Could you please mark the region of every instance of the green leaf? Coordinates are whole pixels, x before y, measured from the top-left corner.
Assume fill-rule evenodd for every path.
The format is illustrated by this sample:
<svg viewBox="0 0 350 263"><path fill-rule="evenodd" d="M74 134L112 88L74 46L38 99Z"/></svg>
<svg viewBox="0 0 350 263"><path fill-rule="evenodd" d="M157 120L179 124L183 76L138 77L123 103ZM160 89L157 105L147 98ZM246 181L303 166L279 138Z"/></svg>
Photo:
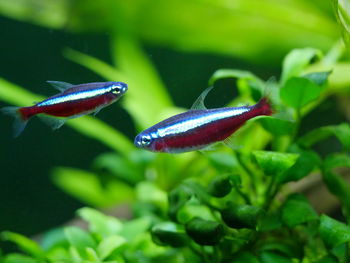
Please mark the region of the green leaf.
<svg viewBox="0 0 350 263"><path fill-rule="evenodd" d="M107 238L108 236L118 234L122 230L123 226L123 224L117 218L110 216L105 215L102 213L96 210L91 208L86 207L78 210L77 213L84 220L89 223L89 230L93 233L101 237L102 238Z"/></svg>
<svg viewBox="0 0 350 263"><path fill-rule="evenodd" d="M337 137L337 138L343 146L344 150L349 150L350 148L350 124L346 123L342 123L338 125L327 126L321 127L314 130L299 138L298 143L303 146L306 147L310 147L316 143L318 142L326 139L333 135Z"/></svg>
<svg viewBox="0 0 350 263"><path fill-rule="evenodd" d="M153 183L148 181L145 181L140 183L136 186L136 190L137 200L138 200L142 202L154 204L164 210L166 209L168 201L167 198L167 194Z"/></svg>
<svg viewBox="0 0 350 263"><path fill-rule="evenodd" d="M131 242L140 235L145 233L150 227L151 226L151 222L150 218L144 217L143 218L139 218L135 219L125 222L123 228L120 233L121 236L125 238L128 242Z"/></svg>
<svg viewBox="0 0 350 263"><path fill-rule="evenodd" d="M282 73L281 80L282 84L286 83L286 81L293 77L298 76L300 75L305 68L309 65L311 61L315 56L317 57L321 57L322 53L318 50L313 48L306 48L302 49L295 49L293 50L284 58L283 63Z"/></svg>
<svg viewBox="0 0 350 263"><path fill-rule="evenodd" d="M99 258L103 260L105 259L115 251L118 249L120 249L127 243L126 239L120 236L116 235L110 235L99 243L97 248L98 254L101 257Z"/></svg>
<svg viewBox="0 0 350 263"><path fill-rule="evenodd" d="M195 242L201 245L207 245L211 246L215 245L220 242L220 241L224 235L224 226L219 223L215 221L205 220L198 217L196 217L187 222L185 226L186 232Z"/></svg>
<svg viewBox="0 0 350 263"><path fill-rule="evenodd" d="M249 71L240 70L234 69L218 69L220 70L216 70L209 80L208 86L212 86L216 83L215 82L221 79L230 78L234 78L247 80L252 81L258 85L263 87L263 81Z"/></svg>
<svg viewBox="0 0 350 263"><path fill-rule="evenodd" d="M318 215L309 203L307 199L303 196L299 194L293 194L288 197L283 206L282 209L281 216L282 214L282 221L289 227L293 227L299 224L302 224L307 222L316 220L318 219Z"/></svg>
<svg viewBox="0 0 350 263"><path fill-rule="evenodd" d="M104 186L101 182L98 176L92 173L74 168L62 167L58 167L53 170L52 174L55 184L59 186L61 189L85 203L97 207L107 207L122 202L132 201L134 197L134 191L131 186L116 180L110 181Z"/></svg>
<svg viewBox="0 0 350 263"><path fill-rule="evenodd" d="M260 215L262 215L263 210L260 208L255 206L245 205L239 205L231 203L229 203L225 209L221 211L220 212L223 220L229 227L234 228L256 228Z"/></svg>
<svg viewBox="0 0 350 263"><path fill-rule="evenodd" d="M260 231L264 232L278 229L282 227L282 223L281 218L280 211L277 211L263 215L260 221L259 228Z"/></svg>
<svg viewBox="0 0 350 263"><path fill-rule="evenodd" d="M294 165L297 160L299 156L298 154L287 153L283 153L267 151L255 151L252 153L261 169L263 170L266 175L277 176L285 172L291 167Z"/></svg>
<svg viewBox="0 0 350 263"><path fill-rule="evenodd" d="M40 262L31 257L24 255L15 253L11 253L11 254L6 255L2 263L38 263Z"/></svg>
<svg viewBox="0 0 350 263"><path fill-rule="evenodd" d="M118 154L114 153L104 153L100 155L94 160L93 167L94 168L100 171L111 173L113 175L117 178L130 184L133 185L139 182L144 179L143 172L143 167L139 167L140 162L149 162L155 158L149 156L147 151L136 151L131 153L127 156L122 156ZM134 158L135 155L138 155L138 158Z"/></svg>
<svg viewBox="0 0 350 263"><path fill-rule="evenodd" d="M191 200L185 204L185 205L180 208L177 214L177 221L183 224L187 223L188 222L192 219L196 217L201 217L205 219L212 220L214 219L210 210L208 206L199 204L198 200L194 201L196 202L191 202Z"/></svg>
<svg viewBox="0 0 350 263"><path fill-rule="evenodd" d="M184 232L184 230L182 230L175 224L171 222L163 222L154 226L151 231L153 241L157 244L163 246L170 245L168 246L175 247L183 247L188 245L189 241L190 241L188 237Z"/></svg>
<svg viewBox="0 0 350 263"><path fill-rule="evenodd" d="M335 247L346 242L350 242L350 227L347 225L329 217L326 215L322 215L320 218L320 223L319 230L321 237L327 246L331 247Z"/></svg>
<svg viewBox="0 0 350 263"><path fill-rule="evenodd" d="M281 89L280 94L281 100L288 105L296 109L300 109L301 108L312 101L316 100L320 96L322 89L316 84L310 80L305 78L297 77L289 78Z"/></svg>
<svg viewBox="0 0 350 263"><path fill-rule="evenodd" d="M23 235L8 231L6 231L1 233L1 237L3 240L10 241L14 243L23 251L34 257L39 258L43 257L44 253L43 251L37 243L30 239L24 236Z"/></svg>
<svg viewBox="0 0 350 263"><path fill-rule="evenodd" d="M327 187L331 193L338 197L341 202L343 207L343 211L348 220L350 220L350 188L348 184L339 174L334 171L335 168L344 167L350 167L350 156L343 154L334 154L336 155L331 155L326 158L323 165L323 174L322 172L323 179L327 186Z"/></svg>
<svg viewBox="0 0 350 263"><path fill-rule="evenodd" d="M322 257L322 258L315 262L316 263L339 263L339 262L335 256L331 255L329 255Z"/></svg>
<svg viewBox="0 0 350 263"><path fill-rule="evenodd" d="M225 196L229 194L231 192L232 188L230 177L229 175L220 175L216 177L209 183L208 188L208 193L213 196L216 197L220 198Z"/></svg>
<svg viewBox="0 0 350 263"><path fill-rule="evenodd" d="M276 253L271 252L267 252L265 251L260 254L260 259L261 263L292 263L292 260L281 255Z"/></svg>
<svg viewBox="0 0 350 263"><path fill-rule="evenodd" d="M64 233L64 229L62 228L56 228L52 229L47 232L45 232L41 240L40 245L45 251L47 251L51 250L55 247L65 246L67 244L67 240Z"/></svg>
<svg viewBox="0 0 350 263"><path fill-rule="evenodd" d="M278 181L281 183L286 183L292 181L297 181L303 178L312 172L314 168L319 166L321 165L321 161L320 157L314 152L312 151L300 150L299 148L299 153L300 155L296 162L285 172L280 174L280 176L278 176Z"/></svg>
<svg viewBox="0 0 350 263"><path fill-rule="evenodd" d="M329 75L333 72L331 71L325 71L323 72L315 72L309 73L305 75L303 75L303 78L306 78L310 80L317 85L321 87L324 87L327 82Z"/></svg>
<svg viewBox="0 0 350 263"><path fill-rule="evenodd" d="M274 135L279 136L288 135L293 133L295 129L295 123L290 121L273 117L269 116L259 116L253 119L256 121L259 121L265 130L269 132Z"/></svg>
<svg viewBox="0 0 350 263"><path fill-rule="evenodd" d="M65 235L71 246L72 246L78 250L79 254L83 257L85 257L86 253L86 248L88 247L92 248L96 248L97 245L95 241L91 236L90 234L81 229L77 227L71 226L64 228Z"/></svg>
<svg viewBox="0 0 350 263"><path fill-rule="evenodd" d="M169 216L173 221L177 221L177 214L181 207L183 207L193 194L193 191L189 188L183 185L180 185L172 190L169 194L168 196L169 210Z"/></svg>
<svg viewBox="0 0 350 263"><path fill-rule="evenodd" d="M239 254L234 256L232 260L234 260L231 262L238 263L260 263L260 262L256 256L251 252L244 251L240 253Z"/></svg>

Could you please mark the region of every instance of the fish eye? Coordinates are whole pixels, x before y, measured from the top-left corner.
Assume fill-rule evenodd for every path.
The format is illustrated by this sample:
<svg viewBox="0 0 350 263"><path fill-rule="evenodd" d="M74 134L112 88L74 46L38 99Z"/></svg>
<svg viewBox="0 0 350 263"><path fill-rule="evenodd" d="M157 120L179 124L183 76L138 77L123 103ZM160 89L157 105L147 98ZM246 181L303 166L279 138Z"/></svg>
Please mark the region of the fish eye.
<svg viewBox="0 0 350 263"><path fill-rule="evenodd" d="M120 94L121 90L121 88L117 86L113 87L112 93L116 95Z"/></svg>
<svg viewBox="0 0 350 263"><path fill-rule="evenodd" d="M149 135L145 135L141 137L141 145L144 146L148 146L151 142L151 137Z"/></svg>

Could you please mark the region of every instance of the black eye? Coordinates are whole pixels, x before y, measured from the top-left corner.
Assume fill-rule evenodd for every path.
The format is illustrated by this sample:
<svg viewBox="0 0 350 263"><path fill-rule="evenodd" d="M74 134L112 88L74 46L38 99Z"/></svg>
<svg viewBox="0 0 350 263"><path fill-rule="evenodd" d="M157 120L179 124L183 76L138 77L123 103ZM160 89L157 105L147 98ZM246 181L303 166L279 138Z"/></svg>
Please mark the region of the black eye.
<svg viewBox="0 0 350 263"><path fill-rule="evenodd" d="M119 94L121 90L120 87L114 87L112 91L113 94Z"/></svg>
<svg viewBox="0 0 350 263"><path fill-rule="evenodd" d="M141 139L141 144L144 146L146 146L150 144L151 143L151 139L150 136L146 135L148 136L143 136Z"/></svg>

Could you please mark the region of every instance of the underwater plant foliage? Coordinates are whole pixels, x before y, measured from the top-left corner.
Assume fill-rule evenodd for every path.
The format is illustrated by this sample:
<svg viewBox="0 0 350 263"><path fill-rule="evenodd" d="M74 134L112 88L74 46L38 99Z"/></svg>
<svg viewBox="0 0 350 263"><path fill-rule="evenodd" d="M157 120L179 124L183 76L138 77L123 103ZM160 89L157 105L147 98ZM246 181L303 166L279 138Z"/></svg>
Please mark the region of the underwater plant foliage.
<svg viewBox="0 0 350 263"><path fill-rule="evenodd" d="M4 15L55 29L65 28L74 32L107 32L111 34L112 65L87 54L67 48L64 52L65 57L96 73L107 80L117 80L129 83L130 89L122 102L139 131L164 118L185 110L175 106L150 58L142 50L139 40L180 50L214 53L240 57L255 62L271 64L292 48L308 45L315 48L299 48L291 50L282 62L281 78L264 81L252 72L236 69L220 69L208 77L208 86L216 85L218 81L229 78L236 80L238 95L229 105L254 104L262 95L269 95L277 113L274 117L258 117L249 121L233 139L234 149L223 145L204 153L194 152L179 155L155 154L136 149L128 137L108 124L95 117L87 116L66 122L76 131L107 146L111 151L97 156L88 170L62 166L52 169L52 179L57 186L87 205L77 211L77 216L86 222L89 227L66 226L50 230L35 240L10 231L1 232L1 241L16 244L17 252L0 252L0 263L71 262L81 263L96 262L255 262L313 262L349 262L350 220L350 188L342 176L343 170L350 167L350 126L348 122L335 125L318 127L304 134L299 133L305 118L331 96L343 96L350 93L350 63L343 59L343 45L338 43L337 24L325 14L327 8L317 8L307 1L248 0L234 1L179 1L136 0L132 6L122 1L76 1L62 0L12 1L0 0L0 12ZM344 223L324 214L319 215L303 194L289 192L289 183L299 181L316 173L320 174L324 185L339 200ZM0 100L13 105L26 105L43 98L0 77ZM132 212L129 219L115 217L100 211L125 203L131 204ZM329 137L336 138L340 145L335 152L320 156L314 145L326 144Z"/></svg>
<svg viewBox="0 0 350 263"><path fill-rule="evenodd" d="M193 52L204 52L239 57L254 62L265 64L272 64L280 60L291 48L310 46L318 48L324 51L328 50L339 37L337 24L332 15L331 1L310 1L290 0L286 1L270 0L236 0L232 1L216 0L169 0L165 1L153 0L135 0L131 1L117 0L37 0L33 1L23 0L12 1L0 0L0 14L13 18L51 28L68 30L72 32L93 32L122 35L130 35L146 43L173 48L177 50Z"/></svg>
<svg viewBox="0 0 350 263"><path fill-rule="evenodd" d="M350 167L350 123L319 127L303 135L298 132L303 118L329 96L343 92L349 92L347 85L334 85L332 74L338 75L338 57L329 57L338 52L324 54L318 49L304 48L292 50L283 61L281 78L264 81L250 72L234 69L219 69L209 78L208 85L216 85L217 81L227 78L236 78L239 95L229 105L257 101L267 90L277 114L273 116L264 116L250 120L233 139L234 144L241 146L235 149L225 146L201 153L195 152L178 155L149 153L135 148L126 136L96 118L88 116L68 121L69 125L78 131L107 145L113 151L96 157L89 171L68 167L56 167L52 174L54 182L65 191L93 208L86 207L78 210L77 215L88 223L88 229L72 226L61 227L45 233L38 243L17 233L6 231L1 234L2 240L15 243L18 247L18 252L1 255L3 263L22 262L239 262L349 262L350 229L348 225L350 218L349 187L341 175L340 167ZM301 180L313 173L320 173L329 191L339 199L345 222L341 222L324 214L319 215L304 195L297 193L288 193L288 183ZM110 80L115 74L122 78L127 69L115 68L97 59L77 51L67 50L64 55ZM0 94L0 100L13 104L26 103L40 97L3 79L1 83L6 92ZM142 120L142 114L137 109L143 98L137 96L137 90L148 84L143 82L143 86L133 85L134 91L131 99L125 101L124 105L140 129L147 127L148 121ZM95 209L112 207L128 201L132 208L132 218L127 220L107 215ZM154 101L153 110L158 109L158 115L152 115L153 120L178 112L166 95L163 102ZM333 135L342 147L325 156L320 156L314 147ZM150 67L142 73L151 82L157 79L156 72L140 50L130 48L130 57L140 58L142 67ZM151 93L166 94L164 86L160 84ZM125 75L123 80L135 83L141 80Z"/></svg>

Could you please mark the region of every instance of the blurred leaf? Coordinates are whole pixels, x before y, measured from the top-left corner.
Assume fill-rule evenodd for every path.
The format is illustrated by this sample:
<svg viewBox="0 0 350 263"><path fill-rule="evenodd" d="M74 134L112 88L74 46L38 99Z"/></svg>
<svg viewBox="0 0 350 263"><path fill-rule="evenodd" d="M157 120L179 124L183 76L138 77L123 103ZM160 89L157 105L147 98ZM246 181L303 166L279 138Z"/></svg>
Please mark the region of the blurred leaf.
<svg viewBox="0 0 350 263"><path fill-rule="evenodd" d="M116 178L133 185L139 182L144 179L143 174L143 167L138 167L140 161L145 161L137 159L136 161L134 157L132 160L132 153L127 156L121 156L115 153L104 153L100 155L94 160L93 167L99 171L112 173ZM137 151L138 153L147 155L148 152L144 151Z"/></svg>
<svg viewBox="0 0 350 263"><path fill-rule="evenodd" d="M275 212L264 214L261 219L259 226L259 230L264 232L278 229L282 227L282 222L281 218L280 211L275 211Z"/></svg>
<svg viewBox="0 0 350 263"><path fill-rule="evenodd" d="M282 221L289 227L293 227L299 224L301 224L318 219L318 216L314 209L312 208L307 199L303 196L299 194L294 194L289 196L287 200L285 202L282 208Z"/></svg>
<svg viewBox="0 0 350 263"><path fill-rule="evenodd" d="M136 186L136 190L137 200L142 202L155 204L156 205L164 210L166 209L168 202L167 196L166 192L165 192L159 188L153 183L152 182L144 181L145 182L141 182Z"/></svg>
<svg viewBox="0 0 350 263"><path fill-rule="evenodd" d="M99 236L104 239L111 235L119 234L123 227L122 223L116 218L109 216L106 215L96 210L91 208L86 207L78 210L77 213L84 220L89 223L89 230L93 233Z"/></svg>
<svg viewBox="0 0 350 263"><path fill-rule="evenodd" d="M55 228L53 229L52 229L47 232L45 232L41 240L40 245L45 251L47 251L51 250L55 247L62 246L62 247L67 244L67 240L64 233L64 229L62 228Z"/></svg>
<svg viewBox="0 0 350 263"><path fill-rule="evenodd" d="M232 187L229 175L220 175L218 176L217 176L212 180L208 186L208 193L213 196L216 197L223 197L227 195L231 192L232 188Z"/></svg>
<svg viewBox="0 0 350 263"><path fill-rule="evenodd" d="M234 256L232 262L237 263L260 263L260 262L256 256L251 252L245 251L244 251L240 253L239 254Z"/></svg>
<svg viewBox="0 0 350 263"><path fill-rule="evenodd" d="M280 94L282 100L288 105L296 109L300 109L301 108L312 101L317 99L320 95L322 89L316 84L310 80L305 78L295 77L291 77L293 78L289 78L281 89Z"/></svg>
<svg viewBox="0 0 350 263"><path fill-rule="evenodd" d="M91 248L96 248L97 245L95 241L91 236L90 234L81 229L77 227L71 226L67 227L65 227L64 231L67 238L71 246L72 246L79 251L79 253L83 258L86 254L86 248L90 247Z"/></svg>
<svg viewBox="0 0 350 263"><path fill-rule="evenodd" d="M294 132L295 128L295 123L290 121L273 117L269 116L259 116L255 118L254 117L254 121L259 121L266 131L267 131L276 136L281 136L291 134Z"/></svg>
<svg viewBox="0 0 350 263"><path fill-rule="evenodd" d="M97 250L100 257L103 260L109 256L111 254L117 249L121 248L122 246L126 244L126 240L122 237L117 235L111 235L111 233L108 237L103 239L98 245L98 246Z"/></svg>
<svg viewBox="0 0 350 263"><path fill-rule="evenodd" d="M283 153L267 151L255 151L252 153L261 169L263 170L266 175L277 176L283 173L293 166L297 160L299 156L298 154L288 153Z"/></svg>
<svg viewBox="0 0 350 263"><path fill-rule="evenodd" d="M177 214L178 212L186 203L191 197L193 195L193 191L189 188L183 185L179 185L179 186L175 188L168 194L169 212L169 216L172 220L177 221Z"/></svg>
<svg viewBox="0 0 350 263"><path fill-rule="evenodd" d="M292 166L278 177L278 181L281 183L286 183L292 181L297 181L301 179L310 174L315 167L317 167L321 165L321 159L314 151L300 150L296 153L300 153L299 157L293 166Z"/></svg>
<svg viewBox="0 0 350 263"><path fill-rule="evenodd" d="M11 254L6 255L2 263L38 263L40 262L31 257L20 254L15 253L11 253Z"/></svg>
<svg viewBox="0 0 350 263"><path fill-rule="evenodd" d="M335 8L334 8L337 19L342 28L343 37L345 41L346 44L349 45L350 37L349 38L350 32L350 14L349 7L350 9L350 4L348 0L334 0L333 3L335 4Z"/></svg>
<svg viewBox="0 0 350 263"><path fill-rule="evenodd" d="M0 0L0 14L23 21L28 21L39 25L57 29L63 28L65 26L68 14L69 0L58 0L34 1L20 0L12 1Z"/></svg>
<svg viewBox="0 0 350 263"><path fill-rule="evenodd" d="M306 48L302 49L295 49L293 50L284 58L283 63L282 74L281 79L281 83L285 85L286 82L293 77L296 77L300 75L303 71L310 63L312 59L316 56L317 57L321 57L322 53L318 50L313 48Z"/></svg>
<svg viewBox="0 0 350 263"><path fill-rule="evenodd" d="M93 138L101 142L112 149L124 154L130 151L134 148L131 142L122 134L108 125L97 119L93 117L89 116L85 116L74 120L68 120L67 125L71 126L83 134L91 138ZM0 96L0 100L4 101L11 104L19 106L28 105L32 105L33 101L40 101L44 99L44 97L34 94L28 91L5 80L0 78L0 83L1 89Z"/></svg>
<svg viewBox="0 0 350 263"><path fill-rule="evenodd" d="M331 71L326 71L322 72L315 72L309 73L305 75L302 77L310 80L317 85L321 87L325 87L324 86L327 82L329 75L333 72Z"/></svg>
<svg viewBox="0 0 350 263"><path fill-rule="evenodd" d="M135 219L125 222L123 228L120 233L120 235L124 237L128 242L132 242L138 235L142 234L151 227L151 222L149 218L145 217L142 218L139 218Z"/></svg>
<svg viewBox="0 0 350 263"><path fill-rule="evenodd" d="M184 224L188 222L192 219L196 217L200 217L209 220L214 220L213 216L208 206L204 205L200 205L198 200L195 201L196 202L190 202L192 201L190 200L180 208L177 214L177 221L181 223L182 224ZM198 203L194 203L197 202L198 202Z"/></svg>
<svg viewBox="0 0 350 263"><path fill-rule="evenodd" d="M337 26L332 19L326 16L311 4L306 1L291 1L283 2L272 0L237 0L233 3L221 0L189 1L170 0L166 1L151 0L147 1L135 1L131 4L124 1L103 0L97 2L93 0L75 1L59 0L14 1L0 0L0 7L1 14L40 25L74 31L99 32L122 35L134 35L145 42L187 51L230 55L263 63L271 63L279 59L290 49L297 46L313 46L327 50L338 37ZM295 17L300 17L296 21Z"/></svg>
<svg viewBox="0 0 350 263"><path fill-rule="evenodd" d="M101 183L99 179L95 174L85 171L73 168L63 167L59 167L54 169L52 174L55 184L61 188L61 189L85 203L97 207L107 207L122 202L131 201L134 197L134 190L128 185L124 183L115 181L110 181L104 187Z"/></svg>
<svg viewBox="0 0 350 263"><path fill-rule="evenodd" d="M43 250L40 247L37 243L30 239L24 236L23 235L8 231L6 231L1 233L1 237L3 240L10 241L14 243L23 251L34 257L38 258L42 258L44 254Z"/></svg>
<svg viewBox="0 0 350 263"><path fill-rule="evenodd" d="M347 182L340 175L333 171L335 168L344 167L350 167L350 156L343 154L337 154L335 155L331 155L326 158L323 165L323 171L322 175L325 183L330 192L336 196L341 201L345 215L349 221L350 219L350 188Z"/></svg>
<svg viewBox="0 0 350 263"><path fill-rule="evenodd" d="M255 82L258 86L263 86L263 81L249 71L240 70L234 69L220 69L215 71L209 80L208 86L212 86L216 83L215 82L221 79L230 78L234 78L248 80Z"/></svg>
<svg viewBox="0 0 350 263"><path fill-rule="evenodd" d="M326 215L322 215L320 218L320 224L319 229L321 237L328 247L335 247L343 243L348 242L350 241L350 227L347 225L329 217Z"/></svg>
<svg viewBox="0 0 350 263"><path fill-rule="evenodd" d="M350 149L350 124L346 123L342 123L338 125L327 126L321 127L314 130L299 138L298 143L303 146L306 147L310 147L314 145L314 144L318 142L326 139L333 135L337 137L337 138L340 142L345 150L346 150Z"/></svg>
<svg viewBox="0 0 350 263"><path fill-rule="evenodd" d="M321 259L315 262L316 263L339 263L339 262L335 256L331 255L328 255L321 258Z"/></svg>
<svg viewBox="0 0 350 263"><path fill-rule="evenodd" d="M218 244L224 235L224 226L219 223L215 221L207 220L197 217L196 217L187 222L185 226L186 232L197 244L203 245L207 245L212 246Z"/></svg>
<svg viewBox="0 0 350 263"><path fill-rule="evenodd" d="M125 107L132 116L137 125L142 129L154 124L155 118L164 109L172 106L171 100L153 66L135 40L128 39L120 36L115 38L113 44L113 50L115 54L118 66L120 71L107 64L97 59L85 54L69 49L66 50L65 54L68 58L77 63L82 65L105 78L112 81L118 80L128 83L129 88L128 95L123 100Z"/></svg>
<svg viewBox="0 0 350 263"><path fill-rule="evenodd" d="M260 259L261 263L292 263L292 260L281 255L273 252L269 252L265 251L260 254Z"/></svg>
<svg viewBox="0 0 350 263"><path fill-rule="evenodd" d="M163 246L168 245L172 247L182 247L187 246L190 240L183 230L180 230L177 225L171 222L163 222L154 226L151 231L153 241L157 244Z"/></svg>
<svg viewBox="0 0 350 263"><path fill-rule="evenodd" d="M229 203L225 209L221 211L220 212L223 220L229 227L234 228L251 228L255 229L257 225L258 220L263 211L260 207L253 206L247 205L239 205L231 203Z"/></svg>

